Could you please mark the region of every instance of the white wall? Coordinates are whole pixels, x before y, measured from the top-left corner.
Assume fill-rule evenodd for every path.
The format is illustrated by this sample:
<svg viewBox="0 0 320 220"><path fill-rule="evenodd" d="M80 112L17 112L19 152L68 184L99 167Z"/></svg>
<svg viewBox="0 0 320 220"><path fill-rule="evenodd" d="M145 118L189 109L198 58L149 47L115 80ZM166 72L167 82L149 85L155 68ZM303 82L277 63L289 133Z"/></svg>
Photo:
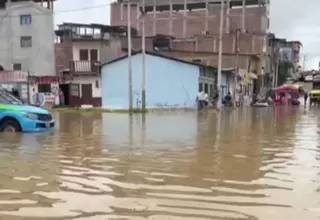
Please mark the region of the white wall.
<svg viewBox="0 0 320 220"><path fill-rule="evenodd" d="M0 52L0 64L6 69L12 69L14 63L22 63L22 71L31 71L31 73L38 76L55 75L54 50L54 30L53 15L52 11L33 2L30 1L26 2L20 2L8 4L7 5L6 9L0 10ZM28 48L20 48L20 36L32 36L32 47ZM29 25L20 25L20 14L32 14L32 23Z"/></svg>
<svg viewBox="0 0 320 220"><path fill-rule="evenodd" d="M80 60L79 53L80 50L83 49L87 49L89 54L89 60L91 60L90 54L90 50L93 49L97 49L98 51L98 61L100 61L100 53L101 43L97 41L89 42L80 41L78 42L73 42L73 60L77 61Z"/></svg>
<svg viewBox="0 0 320 220"><path fill-rule="evenodd" d="M99 77L89 77L85 76L87 77L74 77L72 83L74 84L92 84L92 94L93 98L100 98L101 96L101 78ZM82 97L82 92L81 85L80 85L79 89L80 97ZM96 81L98 81L99 87L100 88L96 88Z"/></svg>

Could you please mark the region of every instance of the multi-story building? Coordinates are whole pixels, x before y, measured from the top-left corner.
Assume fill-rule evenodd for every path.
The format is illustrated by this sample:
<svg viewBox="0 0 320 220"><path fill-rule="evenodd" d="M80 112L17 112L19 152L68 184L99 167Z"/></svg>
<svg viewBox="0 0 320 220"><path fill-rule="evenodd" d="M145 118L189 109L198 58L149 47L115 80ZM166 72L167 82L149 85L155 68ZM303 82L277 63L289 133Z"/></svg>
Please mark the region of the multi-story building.
<svg viewBox="0 0 320 220"><path fill-rule="evenodd" d="M126 34L128 28L119 26L115 27L105 25L95 24L62 23L64 24L58 25L58 30L55 31L57 37L57 41L55 44L55 58L56 70L59 75L64 76L68 78L72 78L71 82L66 82L60 85L60 89L64 92L66 105L75 106L88 105L97 106L101 106L101 101L100 72L99 70L100 64L116 58L124 54L122 53L120 41L110 39L116 39Z"/></svg>
<svg viewBox="0 0 320 220"><path fill-rule="evenodd" d="M54 56L54 27L53 4L52 0L45 1L35 0L26 1L20 0L14 0L10 1L1 1L0 6L1 25L0 28L0 65L5 70L9 70L30 71L31 75L42 76L55 75Z"/></svg>
<svg viewBox="0 0 320 220"><path fill-rule="evenodd" d="M171 49L165 52L179 58L190 60L196 59L207 65L218 66L218 51L220 15L221 1L213 0L145 0L145 12L143 16L145 23L146 36L166 35L171 37L169 46L164 47ZM268 1L256 0L228 0L224 11L225 17L223 39L223 57L222 64L223 68L236 68L236 31L240 28L241 34L238 45L240 50L239 63L241 71L250 73L253 67L255 74L269 71L264 68L263 56L267 42L266 37L268 30L269 21L268 12ZM127 25L127 9L125 1L119 1L112 4L111 9L111 25ZM141 35L141 24L143 8L140 1L131 1L131 26L137 29L138 35ZM136 43L133 39L133 47L141 47L141 41Z"/></svg>
<svg viewBox="0 0 320 220"><path fill-rule="evenodd" d="M145 0L145 10L146 14L144 15L146 31L146 35L167 34L179 38L191 37L195 35L206 34L218 34L220 21L220 0ZM228 0L226 5L225 12L226 23L225 28L225 32L234 32L239 27L243 32L259 34L265 33L268 23L268 19L266 13L266 8L262 0ZM126 3L123 0L119 0L111 5L111 25L127 25ZM142 8L141 1L134 0L131 5L131 25L140 32L141 28L140 18Z"/></svg>
<svg viewBox="0 0 320 220"><path fill-rule="evenodd" d="M276 86L278 85L278 78L279 67L281 63L286 63L286 71L285 71L289 78L298 79L300 75L300 50L302 46L301 42L297 41L287 41L287 39L276 38L274 34L269 36L269 51L270 57L269 55L270 60L269 64L272 75L270 81L271 85Z"/></svg>
<svg viewBox="0 0 320 220"><path fill-rule="evenodd" d="M27 76L55 76L54 55L54 37L53 33L54 29L53 0L2 0L0 3L0 14L1 18L0 31L0 85L9 90L14 87L18 90L22 99L29 101L34 89L32 88L28 95L27 82L30 78Z"/></svg>
<svg viewBox="0 0 320 220"><path fill-rule="evenodd" d="M159 1L146 0L145 7L146 14L144 15L146 35L151 36L159 34L169 35L179 40L179 50L188 49L191 40L196 41L199 46L208 49L213 49L217 47L220 19L220 1L214 0L199 1L195 0L163 0ZM243 52L261 53L263 46L265 34L268 28L268 17L265 5L258 0L245 1L241 0L230 0L225 9L225 21L224 30L225 34L223 38L224 52L230 53L233 48L235 40L235 35L236 29L241 29L244 35L241 40L243 47ZM111 5L111 25L127 25L126 4L121 1L117 1ZM141 34L141 1L137 3L131 3L131 26L137 29L138 33ZM252 44L255 48L255 51L252 51Z"/></svg>

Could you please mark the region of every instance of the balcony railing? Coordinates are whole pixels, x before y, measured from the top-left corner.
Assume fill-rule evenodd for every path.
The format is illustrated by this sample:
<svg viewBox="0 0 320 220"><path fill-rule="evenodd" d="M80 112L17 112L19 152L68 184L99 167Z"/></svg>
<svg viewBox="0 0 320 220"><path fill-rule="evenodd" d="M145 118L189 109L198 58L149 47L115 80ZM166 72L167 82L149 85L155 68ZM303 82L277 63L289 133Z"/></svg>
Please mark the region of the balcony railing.
<svg viewBox="0 0 320 220"><path fill-rule="evenodd" d="M70 61L70 72L71 74L88 75L94 75L99 74L99 70L100 62L98 61Z"/></svg>

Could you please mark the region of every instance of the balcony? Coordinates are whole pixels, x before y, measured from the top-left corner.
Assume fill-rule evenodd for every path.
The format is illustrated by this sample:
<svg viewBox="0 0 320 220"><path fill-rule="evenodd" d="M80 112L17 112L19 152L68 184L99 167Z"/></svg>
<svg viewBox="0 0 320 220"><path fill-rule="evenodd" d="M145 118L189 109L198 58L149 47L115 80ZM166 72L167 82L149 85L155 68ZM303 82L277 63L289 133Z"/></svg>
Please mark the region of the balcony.
<svg viewBox="0 0 320 220"><path fill-rule="evenodd" d="M70 73L73 75L98 75L99 73L100 62L98 61L70 61Z"/></svg>

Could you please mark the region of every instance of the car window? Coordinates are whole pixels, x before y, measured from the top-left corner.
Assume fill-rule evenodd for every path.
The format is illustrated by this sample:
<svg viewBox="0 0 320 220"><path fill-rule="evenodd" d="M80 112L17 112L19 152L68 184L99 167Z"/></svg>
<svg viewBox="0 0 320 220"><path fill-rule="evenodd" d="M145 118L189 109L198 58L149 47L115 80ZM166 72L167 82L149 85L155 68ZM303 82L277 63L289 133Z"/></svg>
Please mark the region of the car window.
<svg viewBox="0 0 320 220"><path fill-rule="evenodd" d="M21 105L24 103L22 101L18 99L14 96L8 91L1 87L0 88L0 103L6 104L10 104Z"/></svg>

